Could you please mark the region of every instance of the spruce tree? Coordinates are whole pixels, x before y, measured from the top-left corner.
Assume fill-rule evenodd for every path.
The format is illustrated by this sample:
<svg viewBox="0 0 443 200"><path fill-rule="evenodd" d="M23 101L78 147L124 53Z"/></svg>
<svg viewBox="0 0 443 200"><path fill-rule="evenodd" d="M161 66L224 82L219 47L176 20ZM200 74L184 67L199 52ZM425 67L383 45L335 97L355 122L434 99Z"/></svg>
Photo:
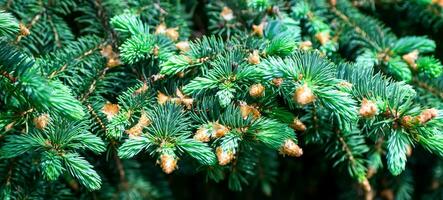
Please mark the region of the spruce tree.
<svg viewBox="0 0 443 200"><path fill-rule="evenodd" d="M309 199L313 198L342 199L443 199L443 66L440 61L443 57L443 1L439 0L122 0L0 0L0 199L223 199L235 197L239 199Z"/></svg>

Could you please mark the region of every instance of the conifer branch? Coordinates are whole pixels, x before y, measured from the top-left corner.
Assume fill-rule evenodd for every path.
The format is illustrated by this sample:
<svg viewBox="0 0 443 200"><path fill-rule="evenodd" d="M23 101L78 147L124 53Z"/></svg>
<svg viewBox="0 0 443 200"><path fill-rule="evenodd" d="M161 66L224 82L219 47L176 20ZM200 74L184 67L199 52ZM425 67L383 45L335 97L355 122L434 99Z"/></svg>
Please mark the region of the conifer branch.
<svg viewBox="0 0 443 200"><path fill-rule="evenodd" d="M62 44L61 43L59 34L56 28L52 19L52 16L50 15L48 15L48 21L52 29L52 31L54 35L54 39L57 47L60 47L58 48L62 47Z"/></svg>
<svg viewBox="0 0 443 200"><path fill-rule="evenodd" d="M115 43L117 38L117 34L115 32L111 27L109 23L110 19L108 14L103 4L102 0L92 0L94 5L96 9L97 15L106 33L110 40L112 45L114 46L116 45Z"/></svg>

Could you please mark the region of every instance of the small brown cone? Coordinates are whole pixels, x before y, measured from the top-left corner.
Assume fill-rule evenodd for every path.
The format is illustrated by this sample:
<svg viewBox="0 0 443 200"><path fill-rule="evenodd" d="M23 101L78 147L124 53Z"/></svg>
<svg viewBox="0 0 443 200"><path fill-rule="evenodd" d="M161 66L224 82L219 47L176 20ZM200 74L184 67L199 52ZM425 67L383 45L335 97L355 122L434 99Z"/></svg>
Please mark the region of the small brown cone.
<svg viewBox="0 0 443 200"><path fill-rule="evenodd" d="M22 23L20 23L19 26L19 32L20 36L25 36L23 37L30 35L30 32L28 28Z"/></svg>
<svg viewBox="0 0 443 200"><path fill-rule="evenodd" d="M221 147L217 147L216 151L216 155L218 160L219 165L223 166L229 164L234 158L234 154L230 151L224 151Z"/></svg>
<svg viewBox="0 0 443 200"><path fill-rule="evenodd" d="M262 23L258 25L252 25L252 32L253 34L258 36L261 37L263 36L264 24L265 23Z"/></svg>
<svg viewBox="0 0 443 200"><path fill-rule="evenodd" d="M287 155L293 157L299 157L303 155L303 150L291 139L286 139L284 143L280 149L280 153L283 155Z"/></svg>
<svg viewBox="0 0 443 200"><path fill-rule="evenodd" d="M418 59L419 51L417 50L415 50L411 52L402 56L402 59L409 65L411 69L416 70L417 70L417 66L416 61Z"/></svg>
<svg viewBox="0 0 443 200"><path fill-rule="evenodd" d="M329 0L330 5L334 7L336 6L337 2L337 0Z"/></svg>
<svg viewBox="0 0 443 200"><path fill-rule="evenodd" d="M376 104L373 101L367 100L365 97L362 101L361 106L359 112L361 116L366 118L370 118L374 116L378 113L378 109Z"/></svg>
<svg viewBox="0 0 443 200"><path fill-rule="evenodd" d="M290 125L290 127L297 131L303 132L307 130L305 129L307 129L305 124L299 119L298 118L294 118L293 122Z"/></svg>
<svg viewBox="0 0 443 200"><path fill-rule="evenodd" d="M225 6L225 8L224 6L220 14L220 16L226 21L232 21L230 20L234 19L234 14L232 10L233 9L229 9L231 8Z"/></svg>
<svg viewBox="0 0 443 200"><path fill-rule="evenodd" d="M249 92L250 96L255 98L262 97L264 93L265 87L259 83L253 85L249 88Z"/></svg>
<svg viewBox="0 0 443 200"><path fill-rule="evenodd" d="M320 32L316 34L315 37L320 43L322 45L324 45L330 41L330 36L329 32Z"/></svg>
<svg viewBox="0 0 443 200"><path fill-rule="evenodd" d="M168 28L165 33L165 35L173 41L177 41L179 37L179 35L178 28Z"/></svg>
<svg viewBox="0 0 443 200"><path fill-rule="evenodd" d="M176 48L182 52L186 52L190 50L190 46L188 41L181 41L175 44Z"/></svg>
<svg viewBox="0 0 443 200"><path fill-rule="evenodd" d="M295 92L293 97L294 101L301 105L305 105L311 103L315 100L315 97L312 91L308 86L309 85L305 84L304 85L297 88Z"/></svg>
<svg viewBox="0 0 443 200"><path fill-rule="evenodd" d="M256 65L260 63L260 58L259 54L257 50L254 50L253 53L250 53L248 59L249 64Z"/></svg>
<svg viewBox="0 0 443 200"><path fill-rule="evenodd" d="M177 168L177 164L178 160L172 155L166 154L162 154L160 157L160 164L162 169L166 174L170 174L171 173Z"/></svg>
<svg viewBox="0 0 443 200"><path fill-rule="evenodd" d="M312 42L310 41L304 41L299 44L299 48L303 50L308 50L312 48Z"/></svg>
<svg viewBox="0 0 443 200"><path fill-rule="evenodd" d="M46 128L48 124L50 119L48 114L43 114L33 119L33 122L36 128L42 130Z"/></svg>

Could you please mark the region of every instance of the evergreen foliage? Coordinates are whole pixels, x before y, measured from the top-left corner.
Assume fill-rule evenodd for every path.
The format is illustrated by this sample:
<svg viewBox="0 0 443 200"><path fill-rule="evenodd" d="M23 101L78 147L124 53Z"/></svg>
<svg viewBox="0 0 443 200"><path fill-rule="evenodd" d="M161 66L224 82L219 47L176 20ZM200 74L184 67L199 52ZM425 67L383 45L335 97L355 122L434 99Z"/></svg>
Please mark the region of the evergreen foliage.
<svg viewBox="0 0 443 200"><path fill-rule="evenodd" d="M443 115L443 89L442 40L437 36L443 29L443 1L439 0L210 0L206 1L104 0L0 0L0 199L188 199L190 191L199 192L198 197L211 199L226 198L230 195L253 198L317 198L326 188L336 199L442 199ZM400 13L408 13L405 19L391 16Z"/></svg>

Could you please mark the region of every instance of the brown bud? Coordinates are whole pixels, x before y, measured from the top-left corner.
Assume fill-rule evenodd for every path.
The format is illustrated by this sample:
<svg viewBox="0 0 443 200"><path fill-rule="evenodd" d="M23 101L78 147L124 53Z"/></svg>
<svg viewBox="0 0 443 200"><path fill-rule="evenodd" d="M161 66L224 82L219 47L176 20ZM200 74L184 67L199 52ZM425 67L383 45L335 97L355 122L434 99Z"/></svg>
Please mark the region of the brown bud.
<svg viewBox="0 0 443 200"><path fill-rule="evenodd" d="M159 55L159 51L160 49L158 45L154 45L153 50L152 48L152 53L154 56L158 56Z"/></svg>
<svg viewBox="0 0 443 200"><path fill-rule="evenodd" d="M110 68L112 68L121 65L121 62L119 58L119 54L113 51L113 49L112 45L108 45L110 44L107 45L102 47L100 53L101 51L101 55L107 59L107 67Z"/></svg>
<svg viewBox="0 0 443 200"><path fill-rule="evenodd" d="M229 131L230 130L226 127L216 122L216 123L213 124L214 133L213 137L218 138L222 137L228 133Z"/></svg>
<svg viewBox="0 0 443 200"><path fill-rule="evenodd" d="M172 98L170 97L159 91L158 90L157 101L160 105L164 104L169 100Z"/></svg>
<svg viewBox="0 0 443 200"><path fill-rule="evenodd" d="M249 54L248 61L250 64L255 65L259 64L260 62L260 58L259 54L257 50L254 50L253 53Z"/></svg>
<svg viewBox="0 0 443 200"><path fill-rule="evenodd" d="M160 164L163 171L167 174L169 174L173 172L177 167L177 159L172 155L166 154L162 154L160 157Z"/></svg>
<svg viewBox="0 0 443 200"><path fill-rule="evenodd" d="M182 106L183 104L187 109L191 109L192 106L194 101L193 98L185 98L181 99Z"/></svg>
<svg viewBox="0 0 443 200"><path fill-rule="evenodd" d="M193 99L191 98L186 97L177 87L176 91L176 95L179 97L179 101L176 101L176 103L181 104L185 106L186 106L187 109L190 109L192 107L193 103Z"/></svg>
<svg viewBox="0 0 443 200"><path fill-rule="evenodd" d="M299 44L299 48L303 50L308 50L312 48L312 42L310 41L304 41Z"/></svg>
<svg viewBox="0 0 443 200"><path fill-rule="evenodd" d="M136 95L144 93L148 90L148 87L146 83L144 83L141 87L134 91L134 95Z"/></svg>
<svg viewBox="0 0 443 200"><path fill-rule="evenodd" d="M401 125L405 127L412 127L413 123L413 117L412 117L408 115L404 116L403 116L401 121Z"/></svg>
<svg viewBox="0 0 443 200"><path fill-rule="evenodd" d="M212 134L210 134L208 129L204 127L200 127L196 132L193 138L199 141L204 142L209 142L210 140L210 135Z"/></svg>
<svg viewBox="0 0 443 200"><path fill-rule="evenodd" d="M409 65L411 69L416 70L417 68L416 60L418 59L419 51L417 50L415 50L402 56L402 59Z"/></svg>
<svg viewBox="0 0 443 200"><path fill-rule="evenodd" d="M109 68L113 68L118 66L122 64L119 58L110 58L107 62L107 67Z"/></svg>
<svg viewBox="0 0 443 200"><path fill-rule="evenodd" d="M362 117L369 118L374 116L378 113L378 109L376 104L373 102L364 98L362 101L361 106L359 112Z"/></svg>
<svg viewBox="0 0 443 200"><path fill-rule="evenodd" d="M103 47L102 47L100 52L102 56L107 58L111 57L115 57L113 55L114 53L112 47L113 46L109 44L107 45Z"/></svg>
<svg viewBox="0 0 443 200"><path fill-rule="evenodd" d="M166 25L164 23L160 23L162 24L157 25L155 32L155 34L165 34L167 29Z"/></svg>
<svg viewBox="0 0 443 200"><path fill-rule="evenodd" d="M272 78L272 82L275 86L279 87L283 82L283 78L274 78L273 80Z"/></svg>
<svg viewBox="0 0 443 200"><path fill-rule="evenodd" d="M106 116L108 120L110 120L115 116L116 116L119 111L119 105L117 104L113 104L109 102L108 102L103 106L102 111Z"/></svg>
<svg viewBox="0 0 443 200"><path fill-rule="evenodd" d="M337 1L337 0L329 0L330 5L334 7L335 5L336 7Z"/></svg>
<svg viewBox="0 0 443 200"><path fill-rule="evenodd" d="M427 109L423 110L419 116L417 116L418 121L422 124L423 124L433 119L438 116L438 111L436 109L432 108L431 109Z"/></svg>
<svg viewBox="0 0 443 200"><path fill-rule="evenodd" d="M22 36L26 36L30 35L30 32L28 28L22 23L20 23L19 26L19 34Z"/></svg>
<svg viewBox="0 0 443 200"><path fill-rule="evenodd" d="M249 105L248 105L244 102L243 101L240 105L240 111L243 119L247 119L250 114L252 114L253 118L256 119L260 117L261 115L261 114L258 109L253 106Z"/></svg>
<svg viewBox="0 0 443 200"><path fill-rule="evenodd" d="M290 127L297 131L299 131L303 132L307 129L305 124L300 120L298 118L294 118L293 122L290 125Z"/></svg>
<svg viewBox="0 0 443 200"><path fill-rule="evenodd" d="M263 87L260 83L252 85L249 89L249 92L250 96L255 98L263 96L264 90L265 90L264 85Z"/></svg>
<svg viewBox="0 0 443 200"><path fill-rule="evenodd" d="M294 101L301 105L305 105L311 103L315 100L315 96L310 88L309 88L307 84L304 84L304 85L297 88L295 92L293 97Z"/></svg>
<svg viewBox="0 0 443 200"><path fill-rule="evenodd" d="M320 32L315 35L315 38L319 41L321 45L324 45L330 41L330 36L329 32L323 31L324 32Z"/></svg>
<svg viewBox="0 0 443 200"><path fill-rule="evenodd" d="M284 143L280 149L280 154L285 155L287 155L293 157L299 157L303 155L303 150L291 139L286 139Z"/></svg>
<svg viewBox="0 0 443 200"><path fill-rule="evenodd" d="M48 124L50 119L48 114L43 114L33 119L33 122L36 128L42 130L46 128Z"/></svg>
<svg viewBox="0 0 443 200"><path fill-rule="evenodd" d="M168 28L165 33L165 35L173 41L177 41L179 37L178 27L176 28Z"/></svg>
<svg viewBox="0 0 443 200"><path fill-rule="evenodd" d="M181 41L175 44L176 48L182 52L186 52L190 50L190 46L188 41Z"/></svg>
<svg viewBox="0 0 443 200"><path fill-rule="evenodd" d="M253 34L258 36L261 37L263 36L264 24L265 23L262 23L258 25L252 25L252 30L253 28L252 32Z"/></svg>
<svg viewBox="0 0 443 200"><path fill-rule="evenodd" d="M224 8L223 6L222 13L221 11L220 16L226 21L232 21L230 20L234 19L234 14L232 10L233 9L229 9L231 8L225 6Z"/></svg>
<svg viewBox="0 0 443 200"><path fill-rule="evenodd" d="M182 70L180 73L179 71L176 75L180 78L184 78L185 76L185 74Z"/></svg>
<svg viewBox="0 0 443 200"><path fill-rule="evenodd" d="M222 149L224 148L218 147L216 149L216 153L219 164L223 166L229 164L234 158L234 154L230 151L226 151Z"/></svg>
<svg viewBox="0 0 443 200"><path fill-rule="evenodd" d="M137 124L136 124L128 130L124 131L131 136L140 136L144 128L150 124L151 122L147 116L146 113L142 112L142 113L139 120Z"/></svg>

